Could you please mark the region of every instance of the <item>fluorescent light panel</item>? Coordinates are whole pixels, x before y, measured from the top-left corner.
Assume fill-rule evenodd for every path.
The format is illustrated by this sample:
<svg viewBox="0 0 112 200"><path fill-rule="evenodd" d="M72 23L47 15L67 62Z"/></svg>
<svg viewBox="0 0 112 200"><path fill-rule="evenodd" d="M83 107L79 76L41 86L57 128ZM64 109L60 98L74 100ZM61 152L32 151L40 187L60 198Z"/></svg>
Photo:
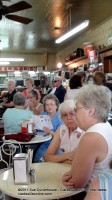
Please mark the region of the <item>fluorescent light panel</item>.
<svg viewBox="0 0 112 200"><path fill-rule="evenodd" d="M72 36L73 35L77 33L85 28L89 25L89 20L85 20L85 21L70 31L65 34L59 38L55 40L55 43L60 43L65 40Z"/></svg>
<svg viewBox="0 0 112 200"><path fill-rule="evenodd" d="M15 62L18 61L19 62L24 61L24 58L0 58L0 61L4 61L2 62L7 61L11 61Z"/></svg>

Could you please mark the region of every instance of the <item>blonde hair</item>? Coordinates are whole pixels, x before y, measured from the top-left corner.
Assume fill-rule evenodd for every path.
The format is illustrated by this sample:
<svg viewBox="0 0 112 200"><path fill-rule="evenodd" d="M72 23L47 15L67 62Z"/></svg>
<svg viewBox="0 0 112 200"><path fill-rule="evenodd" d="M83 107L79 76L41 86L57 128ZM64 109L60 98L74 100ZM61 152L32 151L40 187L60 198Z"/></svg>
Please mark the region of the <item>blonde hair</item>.
<svg viewBox="0 0 112 200"><path fill-rule="evenodd" d="M24 82L29 81L30 81L30 82L32 85L33 87L34 83L34 82L32 78L28 78L24 80L26 81Z"/></svg>

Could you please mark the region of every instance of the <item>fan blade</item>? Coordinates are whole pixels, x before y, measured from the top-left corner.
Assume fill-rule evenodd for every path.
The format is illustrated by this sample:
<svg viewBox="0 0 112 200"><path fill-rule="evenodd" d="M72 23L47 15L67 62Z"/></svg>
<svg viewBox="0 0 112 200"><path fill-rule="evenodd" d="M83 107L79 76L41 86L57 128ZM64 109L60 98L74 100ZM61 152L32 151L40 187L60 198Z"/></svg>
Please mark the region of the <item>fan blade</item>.
<svg viewBox="0 0 112 200"><path fill-rule="evenodd" d="M28 24L34 20L32 19L31 19L19 16L15 15L6 15L5 17L11 20L19 22L24 24Z"/></svg>
<svg viewBox="0 0 112 200"><path fill-rule="evenodd" d="M7 6L7 9L8 13L11 13L19 11L33 7L31 5L24 1L22 1L17 3L16 3L10 6Z"/></svg>

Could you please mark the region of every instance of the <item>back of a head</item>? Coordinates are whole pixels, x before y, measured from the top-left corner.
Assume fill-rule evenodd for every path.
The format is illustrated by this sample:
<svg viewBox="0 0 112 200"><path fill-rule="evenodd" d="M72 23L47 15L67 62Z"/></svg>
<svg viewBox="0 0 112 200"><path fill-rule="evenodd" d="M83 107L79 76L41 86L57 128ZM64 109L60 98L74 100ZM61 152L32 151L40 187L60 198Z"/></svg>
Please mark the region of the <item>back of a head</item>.
<svg viewBox="0 0 112 200"><path fill-rule="evenodd" d="M70 79L69 84L70 89L76 89L82 87L81 76L77 74L73 74L75 75L72 75Z"/></svg>
<svg viewBox="0 0 112 200"><path fill-rule="evenodd" d="M81 76L82 79L83 77L85 81L86 76L86 72L84 71L79 71L77 72L76 73L76 74Z"/></svg>
<svg viewBox="0 0 112 200"><path fill-rule="evenodd" d="M93 83L97 85L105 85L106 81L105 74L103 72L99 71L95 71L93 74Z"/></svg>
<svg viewBox="0 0 112 200"><path fill-rule="evenodd" d="M15 93L15 94L13 98L13 102L15 106L24 106L25 104L25 99L24 95L20 92L19 92Z"/></svg>

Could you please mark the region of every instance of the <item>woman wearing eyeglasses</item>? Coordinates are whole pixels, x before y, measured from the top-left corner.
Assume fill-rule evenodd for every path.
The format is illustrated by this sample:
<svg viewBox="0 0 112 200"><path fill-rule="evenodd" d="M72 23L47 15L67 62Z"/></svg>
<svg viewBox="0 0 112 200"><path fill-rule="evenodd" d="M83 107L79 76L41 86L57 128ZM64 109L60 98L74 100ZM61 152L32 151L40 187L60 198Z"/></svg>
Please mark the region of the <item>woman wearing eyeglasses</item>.
<svg viewBox="0 0 112 200"><path fill-rule="evenodd" d="M64 125L60 126L60 127L54 137L52 142L48 148L46 153L45 156L45 161L50 162L63 162L70 163L72 162L75 151L77 148L81 138L83 134L83 132L79 127L78 129L77 120L76 122L74 107L75 109L75 104L73 100L66 100L60 105L59 110L60 116L64 123ZM60 149L62 150L62 154L57 154L58 149Z"/></svg>
<svg viewBox="0 0 112 200"><path fill-rule="evenodd" d="M63 123L63 122L59 117L58 106L59 108L59 102L55 95L51 94L46 95L43 99L43 101L44 111L40 114L44 115L48 115L51 120L52 126L53 124L53 129L51 130L50 131L49 127L44 127L44 132L47 134L51 134L53 138L55 134L55 133L58 129ZM45 154L48 147L51 142L51 140L46 142L45 142L41 144L39 148L37 150L34 156L34 162L41 162L43 157Z"/></svg>
<svg viewBox="0 0 112 200"><path fill-rule="evenodd" d="M63 184L68 187L77 188L87 188L94 177L97 177L100 173L104 172L110 168L110 162L112 159L112 129L111 125L107 122L109 111L110 113L111 107L111 100L108 95L107 97L107 93L101 86L91 85L92 84L84 86L80 89L76 97L76 118L78 122L79 127L85 131L85 133L82 139L81 140L73 159L71 170L65 174L64 175L62 179L63 179Z"/></svg>

